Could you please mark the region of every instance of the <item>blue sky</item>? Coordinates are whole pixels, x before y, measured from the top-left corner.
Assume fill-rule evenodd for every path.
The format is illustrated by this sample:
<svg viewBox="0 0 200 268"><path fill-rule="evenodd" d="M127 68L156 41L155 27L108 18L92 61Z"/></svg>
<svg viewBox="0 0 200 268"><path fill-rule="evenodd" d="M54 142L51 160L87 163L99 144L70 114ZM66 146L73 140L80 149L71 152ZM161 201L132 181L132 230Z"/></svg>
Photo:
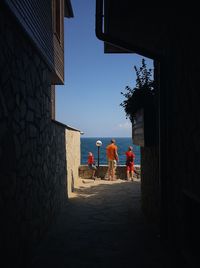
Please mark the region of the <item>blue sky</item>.
<svg viewBox="0 0 200 268"><path fill-rule="evenodd" d="M98 39L95 34L95 0L71 0L73 10L74 14L74 18L69 19L65 18L65 84L61 86L56 86L56 120L73 127L79 129L84 132L84 137L131 137L131 126L130 122L126 117L123 108L119 105L124 99L120 92L124 90L126 86L134 87L135 83L135 78L134 65L141 66L142 57L136 54L104 54L103 46L103 42ZM152 68L152 61L145 58L148 66Z"/></svg>

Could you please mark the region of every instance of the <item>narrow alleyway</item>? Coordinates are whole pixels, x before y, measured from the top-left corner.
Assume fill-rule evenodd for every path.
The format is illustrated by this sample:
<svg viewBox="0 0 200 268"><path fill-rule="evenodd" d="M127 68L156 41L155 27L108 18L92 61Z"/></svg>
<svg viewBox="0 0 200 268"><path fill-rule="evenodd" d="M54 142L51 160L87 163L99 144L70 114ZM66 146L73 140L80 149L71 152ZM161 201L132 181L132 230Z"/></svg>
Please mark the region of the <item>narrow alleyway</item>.
<svg viewBox="0 0 200 268"><path fill-rule="evenodd" d="M48 236L35 253L31 268L49 268L53 267L64 268L70 267L77 268L97 268L101 267L106 268L115 267L133 267L137 268L144 267L172 267L169 263L169 258L162 252L158 235L152 227L146 223L140 208L140 181L129 182L120 180L112 182L103 180L97 181L85 180L84 182L80 179L79 187L75 191L66 203L65 207L56 224L51 228Z"/></svg>

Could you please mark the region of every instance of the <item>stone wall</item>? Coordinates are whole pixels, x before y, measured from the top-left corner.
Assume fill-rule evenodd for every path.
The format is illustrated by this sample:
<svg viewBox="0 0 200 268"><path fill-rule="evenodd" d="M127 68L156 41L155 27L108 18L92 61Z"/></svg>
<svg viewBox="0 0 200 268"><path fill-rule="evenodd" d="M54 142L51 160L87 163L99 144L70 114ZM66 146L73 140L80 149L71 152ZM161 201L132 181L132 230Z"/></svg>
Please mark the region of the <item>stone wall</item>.
<svg viewBox="0 0 200 268"><path fill-rule="evenodd" d="M31 253L32 248L36 246L47 230L61 208L66 197L66 167L67 163L66 154L66 134L65 127L52 122L51 115L50 72L28 39L21 30L17 23L6 9L0 9L0 85L0 209L1 213L0 230L0 250L3 257L0 262L6 261L7 266L0 264L1 267L11 267L12 260L15 260L15 267L24 267Z"/></svg>
<svg viewBox="0 0 200 268"><path fill-rule="evenodd" d="M88 179L89 178L92 176L92 172L88 167L87 165L81 165L79 168L79 177L82 178ZM124 165L118 165L116 169L116 178L119 179L125 179L127 178L126 173L126 166ZM108 166L106 165L101 165L98 170L95 174L95 176L97 176L102 179L108 178L107 177ZM135 169L140 175L140 165L135 165Z"/></svg>

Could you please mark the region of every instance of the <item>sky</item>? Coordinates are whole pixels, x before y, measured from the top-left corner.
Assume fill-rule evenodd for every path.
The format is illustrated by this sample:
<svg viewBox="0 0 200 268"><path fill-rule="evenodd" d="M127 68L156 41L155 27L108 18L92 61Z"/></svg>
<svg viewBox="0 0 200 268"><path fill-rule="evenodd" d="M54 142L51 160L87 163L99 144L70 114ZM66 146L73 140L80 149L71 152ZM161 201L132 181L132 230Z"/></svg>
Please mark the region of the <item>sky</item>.
<svg viewBox="0 0 200 268"><path fill-rule="evenodd" d="M103 42L96 37L95 32L95 0L71 0L74 16L74 18L65 18L64 26L65 30L64 34L65 38L64 47L65 80L64 85L56 86L56 120L60 122L80 130L84 133L83 137L131 137L131 124L120 104L124 100L124 96L119 92L124 92L126 86L135 87L135 75L134 66L140 67L143 57L146 61L148 68L152 68L152 60L146 58L134 53L120 54L104 54L104 49Z"/></svg>

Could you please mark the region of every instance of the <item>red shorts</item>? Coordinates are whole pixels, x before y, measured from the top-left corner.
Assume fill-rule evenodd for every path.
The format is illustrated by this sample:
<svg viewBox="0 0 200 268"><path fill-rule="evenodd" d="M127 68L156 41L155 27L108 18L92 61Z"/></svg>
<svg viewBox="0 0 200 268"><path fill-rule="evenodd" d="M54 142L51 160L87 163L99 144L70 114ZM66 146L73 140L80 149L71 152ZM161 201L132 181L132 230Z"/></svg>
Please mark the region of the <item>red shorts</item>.
<svg viewBox="0 0 200 268"><path fill-rule="evenodd" d="M131 162L130 163L126 165L127 171L134 171L134 164L135 163Z"/></svg>

